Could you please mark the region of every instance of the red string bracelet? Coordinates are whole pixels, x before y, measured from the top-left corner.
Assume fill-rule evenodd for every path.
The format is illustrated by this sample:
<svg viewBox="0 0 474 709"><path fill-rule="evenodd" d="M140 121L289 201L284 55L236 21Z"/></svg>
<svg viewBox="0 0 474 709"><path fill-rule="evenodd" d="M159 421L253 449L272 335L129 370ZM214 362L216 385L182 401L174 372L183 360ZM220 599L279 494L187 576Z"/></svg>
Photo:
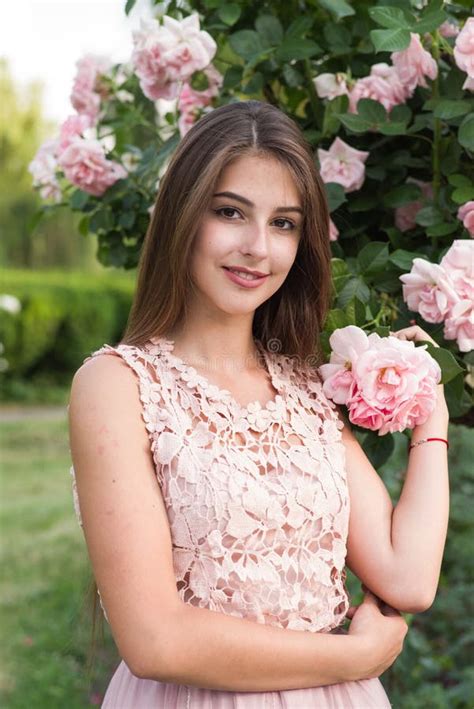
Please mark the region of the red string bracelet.
<svg viewBox="0 0 474 709"><path fill-rule="evenodd" d="M447 449L449 449L449 445L448 440L447 440L443 438L433 437L428 437L430 438L422 439L420 440L415 443L409 445L408 450L410 451L411 449L427 442L434 441L438 441L446 443Z"/></svg>

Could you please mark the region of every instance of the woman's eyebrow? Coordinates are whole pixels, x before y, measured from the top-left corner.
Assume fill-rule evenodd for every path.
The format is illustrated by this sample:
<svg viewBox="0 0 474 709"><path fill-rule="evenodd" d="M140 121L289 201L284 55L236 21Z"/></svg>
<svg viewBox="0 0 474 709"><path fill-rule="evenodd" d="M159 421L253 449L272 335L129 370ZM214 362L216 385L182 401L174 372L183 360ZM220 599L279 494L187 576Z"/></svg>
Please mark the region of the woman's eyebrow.
<svg viewBox="0 0 474 709"><path fill-rule="evenodd" d="M225 191L216 193L212 196L216 197L223 196L235 199L250 207L254 207L256 205L246 198L233 192L229 191ZM277 212L284 212L293 211L298 213L303 214L302 208L298 206L288 206L284 207L278 207L274 210Z"/></svg>

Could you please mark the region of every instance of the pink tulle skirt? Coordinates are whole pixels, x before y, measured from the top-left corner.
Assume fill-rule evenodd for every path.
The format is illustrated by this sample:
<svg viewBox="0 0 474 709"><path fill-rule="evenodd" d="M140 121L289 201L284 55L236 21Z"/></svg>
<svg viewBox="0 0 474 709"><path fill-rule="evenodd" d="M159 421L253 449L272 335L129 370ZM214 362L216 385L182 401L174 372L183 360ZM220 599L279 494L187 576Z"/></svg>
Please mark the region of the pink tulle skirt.
<svg viewBox="0 0 474 709"><path fill-rule="evenodd" d="M378 678L346 682L311 688L258 692L240 692L209 689L139 678L133 675L124 661L120 662L108 686L102 705L102 709L352 709L390 709L391 705L382 684Z"/></svg>

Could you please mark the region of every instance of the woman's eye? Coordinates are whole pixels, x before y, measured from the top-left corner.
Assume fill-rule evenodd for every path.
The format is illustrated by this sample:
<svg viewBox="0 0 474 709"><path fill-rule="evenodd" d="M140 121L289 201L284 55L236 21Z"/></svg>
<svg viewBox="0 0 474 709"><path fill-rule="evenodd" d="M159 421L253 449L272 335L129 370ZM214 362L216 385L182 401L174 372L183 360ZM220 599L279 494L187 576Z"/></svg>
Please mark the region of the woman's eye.
<svg viewBox="0 0 474 709"><path fill-rule="evenodd" d="M291 230L296 228L295 224L289 220L287 219L278 219L275 221L284 222L285 222L291 226L285 230Z"/></svg>
<svg viewBox="0 0 474 709"><path fill-rule="evenodd" d="M225 212L234 212L238 213L236 209L229 207L221 207L221 208L214 210L216 214L219 214ZM232 218L225 215L223 215L227 218Z"/></svg>
<svg viewBox="0 0 474 709"><path fill-rule="evenodd" d="M225 212L234 212L238 214L240 213L235 208L229 207L222 207L213 211L220 216L221 212L223 216L228 219L232 219L234 218L223 213ZM280 218L275 220L275 222L285 223L289 224L289 227L279 226L279 228L283 228L285 230L292 230L296 228L295 224L291 220Z"/></svg>

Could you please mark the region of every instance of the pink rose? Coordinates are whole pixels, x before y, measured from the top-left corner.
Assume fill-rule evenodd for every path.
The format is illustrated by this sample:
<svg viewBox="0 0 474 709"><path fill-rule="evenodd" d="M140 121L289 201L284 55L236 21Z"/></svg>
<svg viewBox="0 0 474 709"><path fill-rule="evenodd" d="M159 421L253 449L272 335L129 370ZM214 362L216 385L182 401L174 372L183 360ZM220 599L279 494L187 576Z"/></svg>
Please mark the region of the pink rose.
<svg viewBox="0 0 474 709"><path fill-rule="evenodd" d="M474 91L474 78L472 78L468 76L463 84L462 89L465 90Z"/></svg>
<svg viewBox="0 0 474 709"><path fill-rule="evenodd" d="M62 125L60 129L59 143L58 148L59 152L65 149L71 143L74 138L82 136L85 130L91 127L92 121L90 117L86 114L79 114L68 117Z"/></svg>
<svg viewBox="0 0 474 709"><path fill-rule="evenodd" d="M336 329L331 335L329 339L331 350L330 362L320 366L319 371L324 381L323 390L325 394L339 404L345 404L347 399L352 393L354 378L352 374L352 363L368 346L368 338L364 331L354 325Z"/></svg>
<svg viewBox="0 0 474 709"><path fill-rule="evenodd" d="M445 320L444 331L444 338L448 340L452 340L456 339L458 347L461 352L468 352L474 349L474 302L472 298L461 300L453 306L449 313L449 317Z"/></svg>
<svg viewBox="0 0 474 709"><path fill-rule="evenodd" d="M432 79L436 78L438 74L438 67L436 62L428 51L423 48L418 34L412 32L410 46L406 49L391 54L391 59L396 69L401 82L405 86L405 90L411 95L417 86L428 87L425 77Z"/></svg>
<svg viewBox="0 0 474 709"><path fill-rule="evenodd" d="M81 138L75 138L59 156L58 163L63 170L66 177L69 181L84 191L96 196L100 196L113 184L118 180L126 177L127 173L123 166L106 158L103 146L96 140L88 140Z"/></svg>
<svg viewBox="0 0 474 709"><path fill-rule="evenodd" d="M346 74L342 73L330 74L332 73L323 73L313 78L313 82L317 93L320 98L325 98L332 99L341 95L346 95L349 93L346 81Z"/></svg>
<svg viewBox="0 0 474 709"><path fill-rule="evenodd" d="M416 227L417 225L415 219L418 212L424 205L424 201L422 200L416 200L395 208L394 218L395 224L398 229L403 232ZM432 183L422 181L409 177L406 181L407 184L411 183L416 184L420 187L424 200L429 200L432 198L433 194Z"/></svg>
<svg viewBox="0 0 474 709"><path fill-rule="evenodd" d="M401 276L403 298L409 309L418 312L427 322L434 323L442 322L452 306L458 299L449 275L441 265L433 264L421 258L414 258L410 273Z"/></svg>
<svg viewBox="0 0 474 709"><path fill-rule="evenodd" d="M474 17L468 18L456 39L453 52L456 64L461 70L466 72L471 79L474 79Z"/></svg>
<svg viewBox="0 0 474 709"><path fill-rule="evenodd" d="M456 37L459 33L460 29L457 25L450 21L446 19L438 29L441 36L447 38L452 37Z"/></svg>
<svg viewBox="0 0 474 709"><path fill-rule="evenodd" d="M369 98L377 101L383 105L388 113L396 105L404 103L408 95L399 77L396 69L384 63L372 65L370 75L356 81L356 82L349 95L349 111L353 113L357 113L357 103L362 98Z"/></svg>
<svg viewBox="0 0 474 709"><path fill-rule="evenodd" d="M195 13L179 21L165 14L162 26L156 19L146 22L142 20L140 30L133 32L134 49L132 55L132 61L143 92L151 101L159 98L174 99L178 94L178 82L187 80L195 71L204 69L211 61L217 49L216 43L210 34L200 30L199 15Z"/></svg>
<svg viewBox="0 0 474 709"><path fill-rule="evenodd" d="M104 57L88 54L76 62L77 72L74 80L72 92L70 97L71 103L78 113L87 115L91 118L91 122L95 122L99 116L101 96L100 76L108 71L110 67L110 61Z"/></svg>
<svg viewBox="0 0 474 709"><path fill-rule="evenodd" d="M345 192L350 192L360 189L365 179L365 161L369 155L369 152L356 150L337 137L328 150L318 149L318 157L320 164L321 176L324 182L335 182L341 184L344 188Z"/></svg>
<svg viewBox="0 0 474 709"><path fill-rule="evenodd" d="M473 300L474 298L474 242L463 239L454 240L447 252L441 260L440 265L447 274L459 299L467 298Z"/></svg>
<svg viewBox="0 0 474 709"><path fill-rule="evenodd" d="M330 241L334 241L338 240L339 232L339 231L334 223L332 219L330 219L329 230L329 237Z"/></svg>
<svg viewBox="0 0 474 709"><path fill-rule="evenodd" d="M51 199L57 203L61 202L61 192L56 175L58 165L57 162L58 140L48 140L41 145L32 161L28 164L28 169L33 178L33 185L38 188L40 194L43 199Z"/></svg>
<svg viewBox="0 0 474 709"><path fill-rule="evenodd" d="M330 363L320 366L319 371L323 379L323 391L333 402L347 405L351 422L362 427L378 431L379 435L414 427L426 421L434 407L436 399L436 387L442 377L438 363L426 352L426 346L416 346L413 342L400 340L395 336L380 337L375 333L367 336L363 330L354 326L337 329L330 337L331 352Z"/></svg>
<svg viewBox="0 0 474 709"><path fill-rule="evenodd" d="M180 114L178 125L181 136L184 136L195 122L201 109L210 105L214 97L218 95L223 82L223 77L217 69L211 64L203 70L208 79L208 87L202 91L197 91L193 89L189 83L184 83L178 101L178 110Z"/></svg>
<svg viewBox="0 0 474 709"><path fill-rule="evenodd" d="M462 221L464 226L467 230L472 238L474 235L474 201L472 200L467 202L463 205L459 207L457 214L457 218Z"/></svg>

